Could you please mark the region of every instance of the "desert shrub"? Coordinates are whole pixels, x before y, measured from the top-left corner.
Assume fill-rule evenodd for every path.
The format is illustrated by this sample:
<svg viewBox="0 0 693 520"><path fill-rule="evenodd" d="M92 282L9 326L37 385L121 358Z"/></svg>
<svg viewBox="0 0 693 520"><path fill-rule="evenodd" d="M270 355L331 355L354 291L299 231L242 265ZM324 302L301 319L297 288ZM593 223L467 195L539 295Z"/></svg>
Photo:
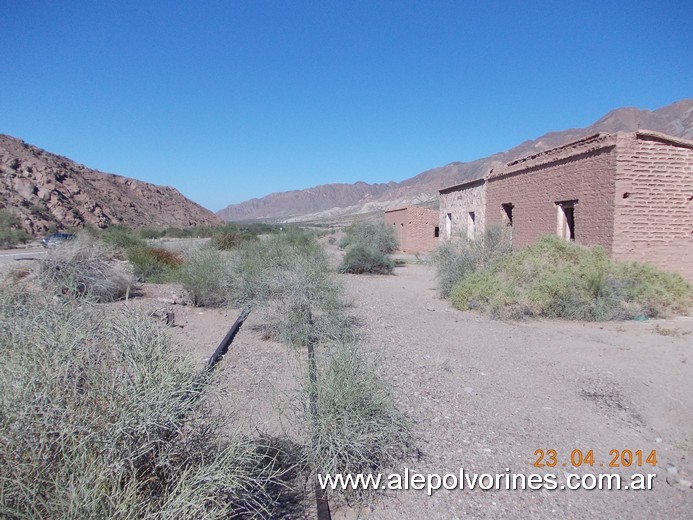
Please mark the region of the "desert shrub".
<svg viewBox="0 0 693 520"><path fill-rule="evenodd" d="M235 258L238 273L236 294L242 303L253 307L270 336L290 346L298 369L299 390L281 404L281 410L294 431L301 431L302 460L310 474L322 472L379 471L391 466L407 452L411 444L409 425L404 416L397 408L379 366L356 342L358 338L352 329L352 322L346 314L341 289L322 249L313 235L293 230L248 245ZM358 499L368 493L345 493Z"/></svg>
<svg viewBox="0 0 693 520"><path fill-rule="evenodd" d="M653 267L636 263L616 263L611 261L601 247L587 248L553 237L545 237L532 246L511 254L488 266L468 274L456 284L450 295L454 304L459 309L477 308L498 317L544 316L578 320L599 321L628 319L638 316L658 317L688 312L693 301L693 288L680 275L664 272Z"/></svg>
<svg viewBox="0 0 693 520"><path fill-rule="evenodd" d="M479 269L489 265L510 252L511 237L509 228L502 227L490 227L485 233L482 240L471 240L463 239L441 243L436 249L431 257L432 262L436 269L439 294L444 298L449 297L453 287L467 275Z"/></svg>
<svg viewBox="0 0 693 520"><path fill-rule="evenodd" d="M211 236L211 228L207 226L203 226L196 228L186 228L168 227L163 230L163 236L173 238L182 238L203 237L207 237Z"/></svg>
<svg viewBox="0 0 693 520"><path fill-rule="evenodd" d="M116 300L125 296L131 284L130 278L114 266L112 260L112 250L87 234L80 234L75 239L64 242L49 251L47 257L39 262L39 279L42 286L46 289L56 294L77 298L87 298L102 302Z"/></svg>
<svg viewBox="0 0 693 520"><path fill-rule="evenodd" d="M384 254L389 254L395 252L398 247L398 242L393 228L380 221L366 221L353 224L346 229L346 234L339 244L341 248L348 248L349 246L362 245L378 251Z"/></svg>
<svg viewBox="0 0 693 520"><path fill-rule="evenodd" d="M234 284L232 266L230 259L224 252L211 248L202 248L190 252L185 259L184 263L177 269L176 279L187 292L195 306L218 306L226 304L232 300Z"/></svg>
<svg viewBox="0 0 693 520"><path fill-rule="evenodd" d="M233 231L223 230L213 235L211 239L211 245L220 250L228 250L233 249L248 241L254 240L256 236L247 231Z"/></svg>
<svg viewBox="0 0 693 520"><path fill-rule="evenodd" d="M693 302L693 286L677 274L663 271L651 265L634 262L625 262L614 265L614 281L611 282L627 304L639 307L639 314L654 317L664 317L670 315L685 315L689 313Z"/></svg>
<svg viewBox="0 0 693 520"><path fill-rule="evenodd" d="M146 245L143 240L139 237L137 232L121 226L112 226L100 231L98 237L105 243L115 248L124 250L136 247L143 247Z"/></svg>
<svg viewBox="0 0 693 520"><path fill-rule="evenodd" d="M15 216L5 210L0 210L0 247L10 247L18 244L27 242L30 238L28 234L20 228L17 220Z"/></svg>
<svg viewBox="0 0 693 520"><path fill-rule="evenodd" d="M376 249L365 245L357 244L349 247L339 267L339 272L344 273L360 274L364 273L377 274L391 274L395 266L395 262L388 256Z"/></svg>
<svg viewBox="0 0 693 520"><path fill-rule="evenodd" d="M171 280L174 276L174 271L183 264L183 259L180 254L160 248L145 246L139 246L127 249L127 258L133 267L134 274L139 281L152 282L165 282Z"/></svg>
<svg viewBox="0 0 693 520"><path fill-rule="evenodd" d="M0 516L6 518L207 518L270 517L276 497L272 490L278 471L272 450L244 436L233 434L222 417L212 411L211 401L203 397L212 389L208 380L201 378L194 362L175 354L166 333L148 318L123 311L107 315L104 308L77 302L61 302L45 296L0 289L0 498Z"/></svg>
<svg viewBox="0 0 693 520"><path fill-rule="evenodd" d="M290 345L305 346L310 335L318 332L322 335L339 335L343 327L339 312L343 305L339 298L339 287L324 252L314 237L299 230L294 230L273 235L267 239L248 244L235 258L234 294L238 304L255 308L262 317L267 334ZM313 324L308 324L309 312L313 318Z"/></svg>
<svg viewBox="0 0 693 520"><path fill-rule="evenodd" d="M388 255L397 249L398 243L392 227L387 225L383 222L358 222L346 229L346 234L339 244L341 248L346 248L346 253L338 269L342 273L348 273L359 274L363 273L380 274L391 274L396 264Z"/></svg>
<svg viewBox="0 0 693 520"><path fill-rule="evenodd" d="M225 233L238 233L255 237L262 234L269 234L278 231L278 226L264 223L234 223L232 222L214 226L197 226L186 228L169 227L164 229L157 230L141 231L140 233L144 232L151 233L155 231L157 236L145 237L142 238L159 238L163 237L176 238L211 238L218 234Z"/></svg>
<svg viewBox="0 0 693 520"><path fill-rule="evenodd" d="M309 378L309 366L303 366L296 398L287 407L286 414L289 422L301 435L304 448L304 461L314 472L323 474L384 472L395 467L397 463L409 454L413 446L413 436L409 420L397 407L391 389L378 358L370 352L352 342L334 342L322 346L316 356L316 379ZM339 490L349 498L364 499L374 490ZM311 411L311 399L316 405Z"/></svg>
<svg viewBox="0 0 693 520"><path fill-rule="evenodd" d="M162 238L165 234L165 230L148 228L144 228L137 231L140 238L147 240L148 239L155 239Z"/></svg>

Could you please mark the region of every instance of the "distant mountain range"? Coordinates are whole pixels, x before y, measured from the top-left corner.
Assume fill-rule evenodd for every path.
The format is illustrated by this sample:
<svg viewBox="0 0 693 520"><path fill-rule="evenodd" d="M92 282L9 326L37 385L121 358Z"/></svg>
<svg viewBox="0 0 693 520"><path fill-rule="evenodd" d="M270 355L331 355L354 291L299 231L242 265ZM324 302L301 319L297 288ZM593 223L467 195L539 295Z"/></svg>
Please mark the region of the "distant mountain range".
<svg viewBox="0 0 693 520"><path fill-rule="evenodd" d="M16 217L24 230L34 235L42 233L49 229L63 229L81 227L88 224L97 227L122 225L133 228L150 227L185 227L216 224L221 222L212 212L189 200L174 188L159 186L129 178L90 169L69 159L50 153L10 136L0 134L0 208L9 211Z"/></svg>
<svg viewBox="0 0 693 520"><path fill-rule="evenodd" d="M687 139L693 139L693 99L685 99L653 111L630 108L620 108L612 111L588 127L547 133L535 140L528 140L509 150L470 162L457 162L425 171L407 180L382 184L370 184L363 182L352 184L327 184L303 190L274 193L265 197L231 205L217 212L218 217L228 221L241 221L260 220L276 222L335 223L367 217L393 207L409 204L418 204L436 207L438 189L482 177L495 166L566 143L584 136L598 132L634 131L644 129L656 131Z"/></svg>
<svg viewBox="0 0 693 520"><path fill-rule="evenodd" d="M221 219L229 221L261 220L275 222L320 223L341 223L373 216L393 207L412 203L436 208L438 189L482 177L494 166L557 146L592 133L648 129L687 139L693 139L693 99L686 99L653 111L625 108L612 111L589 127L549 133L537 139L524 142L512 149L470 162L457 162L425 171L407 180L380 184L327 184L307 189L279 193L229 206L214 214L183 196L177 190L91 169L62 156L55 155L10 136L0 134L0 209L8 210L17 217L22 228L35 235L53 228L63 229L91 225L98 227L121 225L132 227L186 227L219 223Z"/></svg>

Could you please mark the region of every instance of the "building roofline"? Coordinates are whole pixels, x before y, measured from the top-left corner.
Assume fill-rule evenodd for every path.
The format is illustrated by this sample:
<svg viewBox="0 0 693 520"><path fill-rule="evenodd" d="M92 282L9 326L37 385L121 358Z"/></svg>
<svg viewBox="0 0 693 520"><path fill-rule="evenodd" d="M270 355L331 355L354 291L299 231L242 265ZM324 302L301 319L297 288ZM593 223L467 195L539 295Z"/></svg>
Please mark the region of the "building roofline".
<svg viewBox="0 0 693 520"><path fill-rule="evenodd" d="M384 213L388 213L400 211L407 210L415 208L420 209L432 211L437 213L437 210L418 205L414 204L409 204L409 205L392 208L384 211Z"/></svg>
<svg viewBox="0 0 693 520"><path fill-rule="evenodd" d="M615 145L615 138L616 134L602 132L598 132L540 152L525 156L507 163L501 169L490 176L501 176L509 169L515 170L518 166L529 164L541 164L565 158L606 147ZM565 150L575 149L570 153L565 154Z"/></svg>
<svg viewBox="0 0 693 520"><path fill-rule="evenodd" d="M636 132L636 137L640 138L644 137L658 140L684 147L689 148L693 148L693 140L689 140L673 136L659 132L648 130L640 130Z"/></svg>
<svg viewBox="0 0 693 520"><path fill-rule="evenodd" d="M407 210L410 207L408 206L402 206L400 207L392 208L384 211L384 213L389 213L399 211Z"/></svg>
<svg viewBox="0 0 693 520"><path fill-rule="evenodd" d="M486 176L479 178L465 181L465 182L443 188L439 190L439 194L446 193L452 191L456 191L462 188L469 187L475 184L481 185L485 183L488 175L490 175L490 171Z"/></svg>
<svg viewBox="0 0 693 520"><path fill-rule="evenodd" d="M561 161L573 158L577 156L602 149L616 146L617 134L613 133L598 132L547 150L529 155L507 163L501 168L491 173L488 178L490 180L495 180L529 168L544 166Z"/></svg>
<svg viewBox="0 0 693 520"><path fill-rule="evenodd" d="M602 132L595 133L546 150L529 155L507 163L503 167L489 173L486 179L495 179L529 168L546 165L563 160L569 159L579 155L599 150L604 148L616 146L618 135L628 135L636 139L654 139L682 147L693 148L693 141L688 140L649 130L640 130L635 132L616 132L612 133Z"/></svg>

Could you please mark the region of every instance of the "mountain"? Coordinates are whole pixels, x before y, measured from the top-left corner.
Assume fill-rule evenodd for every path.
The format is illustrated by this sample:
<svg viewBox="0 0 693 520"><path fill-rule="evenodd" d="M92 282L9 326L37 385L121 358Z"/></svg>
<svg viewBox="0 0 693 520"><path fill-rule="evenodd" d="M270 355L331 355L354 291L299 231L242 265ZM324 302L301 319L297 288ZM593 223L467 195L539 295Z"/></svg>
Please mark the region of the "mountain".
<svg viewBox="0 0 693 520"><path fill-rule="evenodd" d="M509 150L470 162L457 162L425 171L407 180L373 185L362 182L354 184L327 184L304 190L274 193L265 197L231 205L219 211L217 215L226 221L263 220L281 222L332 223L369 216L389 208L409 204L420 204L436 207L438 189L483 177L492 167L548 149L597 132L633 131L647 129L686 139L693 139L693 99L685 99L653 111L629 107L613 110L588 127L548 133L536 139L526 141Z"/></svg>
<svg viewBox="0 0 693 520"><path fill-rule="evenodd" d="M86 167L67 158L50 153L10 136L0 134L0 208L5 209L16 216L24 230L35 235L53 228L64 229L89 225L102 228L112 225L122 225L133 228L146 227L184 227L216 224L220 221L214 214L188 199L174 188L160 186L112 174L103 173Z"/></svg>

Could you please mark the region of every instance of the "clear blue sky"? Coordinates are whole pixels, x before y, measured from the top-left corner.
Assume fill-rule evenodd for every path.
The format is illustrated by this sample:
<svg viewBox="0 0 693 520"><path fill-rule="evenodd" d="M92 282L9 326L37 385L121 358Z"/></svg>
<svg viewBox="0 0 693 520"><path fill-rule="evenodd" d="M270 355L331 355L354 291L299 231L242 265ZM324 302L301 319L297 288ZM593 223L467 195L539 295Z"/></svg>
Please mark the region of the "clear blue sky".
<svg viewBox="0 0 693 520"><path fill-rule="evenodd" d="M5 0L0 3L0 131L95 168L177 188L185 195L213 210L254 197L331 182L383 182L406 179L422 171L454 161L469 161L506 149L549 131L589 125L611 109L626 106L654 109L693 95L693 1L568 2L402 1L135 1Z"/></svg>

